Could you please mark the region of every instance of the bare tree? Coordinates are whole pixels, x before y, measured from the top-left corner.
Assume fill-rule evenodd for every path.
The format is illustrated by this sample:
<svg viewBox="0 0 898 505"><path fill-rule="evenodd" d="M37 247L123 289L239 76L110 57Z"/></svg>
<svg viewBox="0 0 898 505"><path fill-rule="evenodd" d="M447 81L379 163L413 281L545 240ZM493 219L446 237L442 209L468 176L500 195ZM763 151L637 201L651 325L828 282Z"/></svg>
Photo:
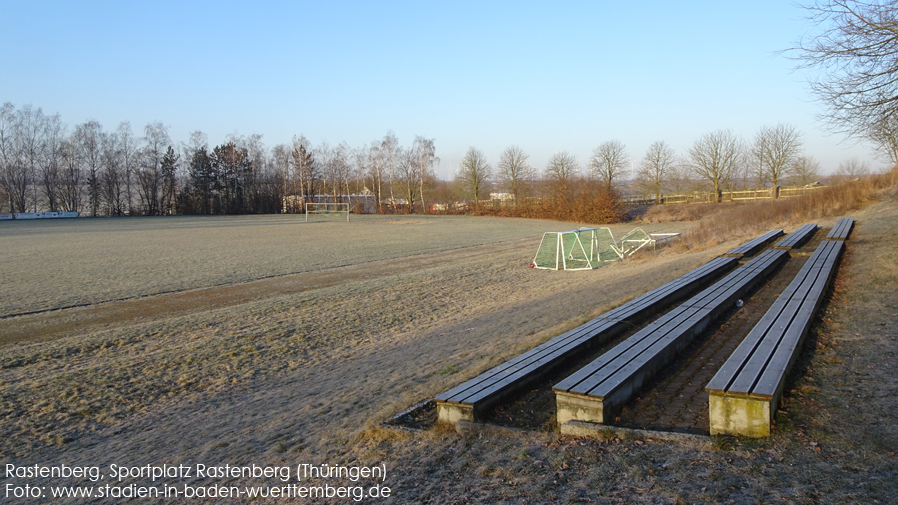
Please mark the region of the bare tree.
<svg viewBox="0 0 898 505"><path fill-rule="evenodd" d="M574 179L579 175L580 167L576 160L576 157L566 152L561 152L552 155L549 160L545 172L545 176L551 186L554 198L561 201L568 202L571 195L571 185Z"/></svg>
<svg viewBox="0 0 898 505"><path fill-rule="evenodd" d="M419 174L414 154L411 149L397 148L393 154L396 160L395 169L395 182L405 204L405 212L412 212L414 203L418 198L418 180Z"/></svg>
<svg viewBox="0 0 898 505"><path fill-rule="evenodd" d="M46 124L45 141L41 165L40 184L50 212L55 212L59 210L59 192L60 170L62 155L61 151L65 135L65 127L61 121L60 116L56 114L47 118Z"/></svg>
<svg viewBox="0 0 898 505"><path fill-rule="evenodd" d="M826 108L822 116L834 130L862 137L877 123L888 120L896 111L898 104L898 6L895 2L845 0L820 0L806 7L813 29L818 32L802 39L791 51L799 62L799 68L814 70L810 81L811 89Z"/></svg>
<svg viewBox="0 0 898 505"><path fill-rule="evenodd" d="M682 194L690 190L695 184L690 176L692 172L688 164L687 160L680 158L675 161L669 169L667 175L663 184L663 188L665 192L676 194Z"/></svg>
<svg viewBox="0 0 898 505"><path fill-rule="evenodd" d="M137 146L137 142L134 136L129 122L125 121L120 123L116 131L116 136L118 143L117 150L121 157L121 167L123 171L123 178L127 213L132 216L135 212L133 201L134 192L135 174L138 169L138 163L139 155Z"/></svg>
<svg viewBox="0 0 898 505"><path fill-rule="evenodd" d="M0 113L0 148L2 152L3 163L2 182L8 196L11 212L26 212L28 204L28 189L32 179L28 161L26 134L23 125L23 117L27 115L20 111L16 111L12 104L6 103Z"/></svg>
<svg viewBox="0 0 898 505"><path fill-rule="evenodd" d="M516 205L520 199L526 192L528 186L536 176L536 170L528 161L529 156L519 146L510 146L502 152L497 168L498 168L497 179L500 186L511 194Z"/></svg>
<svg viewBox="0 0 898 505"><path fill-rule="evenodd" d="M312 151L317 164L322 181L322 191L325 195L332 194L336 194L335 187L335 180L337 177L334 160L334 151L327 142L323 141Z"/></svg>
<svg viewBox="0 0 898 505"><path fill-rule="evenodd" d="M388 174L388 181L391 205L395 204L394 193L394 182L397 160L397 153L400 148L398 140L396 136L392 131L388 131L380 143L380 149L384 162L384 166Z"/></svg>
<svg viewBox="0 0 898 505"><path fill-rule="evenodd" d="M427 213L427 206L425 200L425 184L433 179L433 168L435 163L439 163L439 159L436 155L434 139L428 139L422 136L416 136L411 149L416 167L417 173L418 192L422 207L422 212Z"/></svg>
<svg viewBox="0 0 898 505"><path fill-rule="evenodd" d="M589 163L593 175L602 181L607 191L611 191L614 181L626 177L628 170L629 158L626 152L626 148L622 142L615 140L603 143L593 150L593 155Z"/></svg>
<svg viewBox="0 0 898 505"><path fill-rule="evenodd" d="M737 172L740 166L744 148L740 139L729 130L720 130L703 135L689 150L687 163L690 169L697 177L707 180L716 196L717 203L721 201L721 191L724 186Z"/></svg>
<svg viewBox="0 0 898 505"><path fill-rule="evenodd" d="M369 191L363 181L369 171L369 148L366 144L360 147L352 149L350 158L353 164L351 173L355 180L355 190L352 192L357 195L362 195Z"/></svg>
<svg viewBox="0 0 898 505"><path fill-rule="evenodd" d="M11 212L16 212L18 203L17 197L18 191L18 171L20 167L18 160L18 151L16 143L17 135L16 136L17 122L15 107L10 102L6 102L0 109L0 184L5 192ZM21 207L19 210L24 211Z"/></svg>
<svg viewBox="0 0 898 505"><path fill-rule="evenodd" d="M352 154L351 147L344 141L339 144L336 149L336 156L338 181L340 186L340 192L344 197L346 203L351 203L349 198L350 192L350 183L353 165L351 160Z"/></svg>
<svg viewBox="0 0 898 505"><path fill-rule="evenodd" d="M675 151L663 141L656 141L649 148L640 164L639 168L636 175L637 184L646 191L654 194L656 202L660 202L660 197L663 186L671 171L674 166L676 159Z"/></svg>
<svg viewBox="0 0 898 505"><path fill-rule="evenodd" d="M25 105L18 112L17 130L19 139L17 143L20 149L20 161L25 172L25 183L32 191L30 199L34 213L38 211L38 200L37 191L38 169L44 156L46 125L46 119L40 108L35 109L29 105Z"/></svg>
<svg viewBox="0 0 898 505"><path fill-rule="evenodd" d="M109 215L119 216L123 214L124 210L123 192L124 180L121 164L121 156L118 150L119 143L115 132L102 135L102 164L101 183L103 195L106 205L106 214Z"/></svg>
<svg viewBox="0 0 898 505"><path fill-rule="evenodd" d="M380 143L376 141L371 144L368 150L368 165L370 174L372 178L372 185L376 203L377 211L381 213L382 209L383 190L382 188L385 166L385 158Z"/></svg>
<svg viewBox="0 0 898 505"><path fill-rule="evenodd" d="M145 128L144 147L141 154L141 168L138 175L139 193L145 213L149 215L159 215L163 209L161 199L164 181L163 162L167 149L170 145L170 141L167 128L160 122L147 123Z"/></svg>
<svg viewBox="0 0 898 505"><path fill-rule="evenodd" d="M102 196L101 192L100 173L102 166L102 128L99 122L95 120L91 120L75 127L74 137L80 149L80 159L87 181L88 200L92 217L98 216Z"/></svg>
<svg viewBox="0 0 898 505"><path fill-rule="evenodd" d="M303 196L303 200L307 203L312 201L316 193L320 179L317 164L313 155L310 143L303 135L293 138L293 149L291 154L294 173L294 177L298 179L300 190L299 194Z"/></svg>
<svg viewBox="0 0 898 505"><path fill-rule="evenodd" d="M272 161L275 172L273 182L276 182L276 192L277 198L281 203L278 212L287 212L285 196L290 192L288 185L290 166L290 147L285 144L279 144L272 147L270 157ZM295 214L295 209L291 205L290 210Z"/></svg>
<svg viewBox="0 0 898 505"><path fill-rule="evenodd" d="M880 155L884 157L894 165L898 163L898 115L892 115L875 123L870 129L867 136L874 144Z"/></svg>
<svg viewBox="0 0 898 505"><path fill-rule="evenodd" d="M813 157L807 156L799 156L794 163L792 173L794 185L805 186L817 182L819 175L819 164Z"/></svg>
<svg viewBox="0 0 898 505"><path fill-rule="evenodd" d="M747 148L745 161L740 168L739 173L743 181L743 189L750 188L749 179L754 179L754 189L759 189L763 188L766 181L765 158L766 146L767 138L757 134L753 144Z"/></svg>
<svg viewBox="0 0 898 505"><path fill-rule="evenodd" d="M756 159L764 181L769 181L775 189L784 180L788 178L801 149L801 136L792 125L784 124L779 124L774 127L763 126L757 134L754 145L751 152ZM774 190L775 198L778 193Z"/></svg>
<svg viewBox="0 0 898 505"><path fill-rule="evenodd" d="M62 174L60 185L60 205L63 211L70 212L81 212L83 188L83 176L81 166L81 149L76 139L72 136L62 142L61 148Z"/></svg>
<svg viewBox="0 0 898 505"><path fill-rule="evenodd" d="M839 179L846 180L854 180L869 174L870 170L868 164L855 157L851 158L840 162L836 174Z"/></svg>
<svg viewBox="0 0 898 505"><path fill-rule="evenodd" d="M0 184L6 192L11 212L25 212L30 204L35 213L40 203L38 193L39 170L46 159L46 137L48 130L48 119L39 108L35 109L28 104L17 111L13 105L7 101L0 110Z"/></svg>
<svg viewBox="0 0 898 505"><path fill-rule="evenodd" d="M458 176L462 183L466 196L471 196L474 201L475 207L479 209L479 204L488 181L492 174L492 167L487 163L485 155L479 150L471 146L461 160L460 163Z"/></svg>
<svg viewBox="0 0 898 505"><path fill-rule="evenodd" d="M348 194L348 190L349 170L350 166L348 158L349 154L349 148L347 144L342 143L332 149L325 141L320 146L315 149L315 158L319 165L323 180L323 184L325 188L325 192L330 194L335 202L344 194Z"/></svg>

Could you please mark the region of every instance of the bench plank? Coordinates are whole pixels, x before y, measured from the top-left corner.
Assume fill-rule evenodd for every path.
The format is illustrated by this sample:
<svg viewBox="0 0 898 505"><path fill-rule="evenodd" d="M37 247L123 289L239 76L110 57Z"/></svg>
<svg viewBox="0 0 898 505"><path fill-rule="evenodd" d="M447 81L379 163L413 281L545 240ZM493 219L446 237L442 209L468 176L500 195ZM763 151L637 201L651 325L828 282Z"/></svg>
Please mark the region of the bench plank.
<svg viewBox="0 0 898 505"><path fill-rule="evenodd" d="M826 237L827 240L847 240L854 226L854 219L849 217L843 217L838 220L836 224Z"/></svg>
<svg viewBox="0 0 898 505"><path fill-rule="evenodd" d="M816 232L818 228L817 223L807 223L775 244L772 248L779 249L789 249L798 248L809 240Z"/></svg>

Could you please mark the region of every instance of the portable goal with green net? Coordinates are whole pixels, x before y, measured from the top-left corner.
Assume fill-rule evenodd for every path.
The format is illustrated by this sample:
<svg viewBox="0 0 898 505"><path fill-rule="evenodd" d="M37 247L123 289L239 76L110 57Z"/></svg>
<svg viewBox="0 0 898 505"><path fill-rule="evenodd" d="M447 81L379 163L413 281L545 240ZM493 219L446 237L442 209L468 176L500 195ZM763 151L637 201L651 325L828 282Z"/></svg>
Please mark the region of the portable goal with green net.
<svg viewBox="0 0 898 505"><path fill-rule="evenodd" d="M548 232L544 234L536 255L531 265L535 268L555 270L585 270L597 268L608 262L617 260L622 257L608 228L581 228L581 229L562 232Z"/></svg>
<svg viewBox="0 0 898 505"><path fill-rule="evenodd" d="M310 215L319 215L329 217L341 217L345 216L345 221L350 222L350 203L305 203L305 221L308 221Z"/></svg>

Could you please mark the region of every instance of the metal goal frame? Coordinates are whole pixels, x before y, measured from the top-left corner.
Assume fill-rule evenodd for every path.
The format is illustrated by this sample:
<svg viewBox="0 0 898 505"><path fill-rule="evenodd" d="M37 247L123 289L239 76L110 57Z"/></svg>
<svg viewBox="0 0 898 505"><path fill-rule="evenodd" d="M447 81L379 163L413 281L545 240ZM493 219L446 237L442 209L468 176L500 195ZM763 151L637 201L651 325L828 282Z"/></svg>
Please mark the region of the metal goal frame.
<svg viewBox="0 0 898 505"><path fill-rule="evenodd" d="M350 222L350 213L351 207L350 203L342 202L343 203L331 202L310 202L305 204L305 221L308 222L309 214L345 214L347 222Z"/></svg>

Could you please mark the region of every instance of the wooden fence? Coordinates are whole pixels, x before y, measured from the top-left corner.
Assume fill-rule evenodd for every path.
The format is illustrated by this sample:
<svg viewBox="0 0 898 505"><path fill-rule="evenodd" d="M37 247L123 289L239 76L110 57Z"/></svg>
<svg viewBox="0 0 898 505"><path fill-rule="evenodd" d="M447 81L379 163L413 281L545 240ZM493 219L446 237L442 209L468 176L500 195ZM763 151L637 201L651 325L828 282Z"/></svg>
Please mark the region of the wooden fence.
<svg viewBox="0 0 898 505"><path fill-rule="evenodd" d="M696 203L712 203L716 202L715 193L711 192L695 192L688 194L661 195L660 201L656 201L655 197L633 196L625 196L621 198L624 204L673 204ZM765 188L757 190L725 190L721 192L721 200L725 202L730 201L774 199L774 188ZM809 186L807 187L778 187L779 198L787 198L799 196L824 186Z"/></svg>

